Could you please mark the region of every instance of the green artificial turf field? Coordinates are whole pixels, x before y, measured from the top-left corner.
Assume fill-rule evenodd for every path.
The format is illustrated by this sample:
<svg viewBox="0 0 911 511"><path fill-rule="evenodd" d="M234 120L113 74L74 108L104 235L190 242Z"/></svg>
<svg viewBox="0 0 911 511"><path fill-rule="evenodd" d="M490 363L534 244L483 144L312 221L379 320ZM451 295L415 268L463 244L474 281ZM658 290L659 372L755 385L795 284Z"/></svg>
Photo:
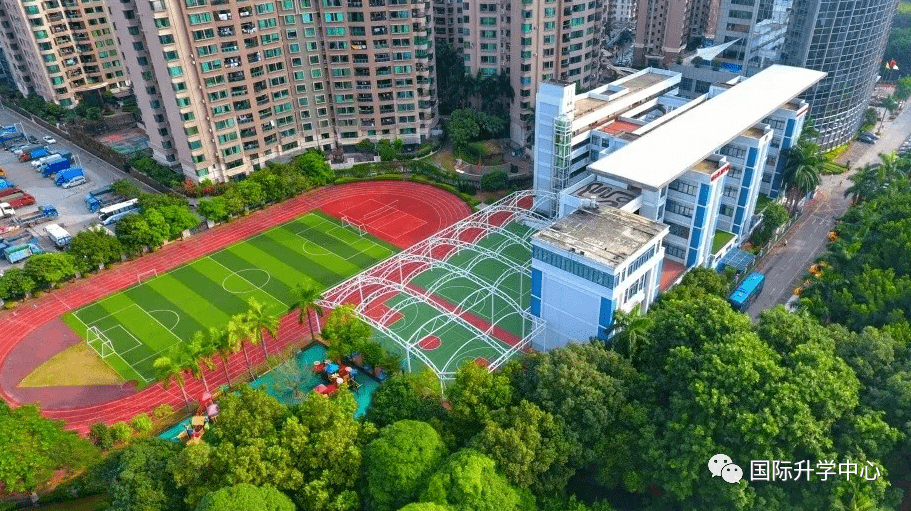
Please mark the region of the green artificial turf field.
<svg viewBox="0 0 911 511"><path fill-rule="evenodd" d="M531 253L529 249L517 242L519 238L527 240L537 231L513 222L504 228L515 237L499 233L492 233L477 241L477 247L500 253L508 261L500 261L487 255L483 251L463 250L446 260L450 265L467 270L478 281L492 285L503 294L490 293L471 279L455 275L451 269L441 266L426 270L415 277L411 282L425 290L433 289L435 296L470 313L476 318L475 325L484 331L492 323L504 331L484 336L461 324L450 322L433 306L411 299L403 293L394 294L385 303L399 310L402 318L390 325L389 329L407 339L415 336L419 340L432 329L438 328L432 335L444 339L437 348L420 350L440 373L454 373L464 361L482 358L490 363L501 362L518 354L509 352L510 344L502 340L503 335L513 334L513 341L521 340L533 327L530 321L515 313L515 309L526 310L530 307L530 278L526 275L507 270L530 265ZM380 332L376 332L375 338L388 349L403 352L393 341ZM421 359L411 359L412 364L426 365Z"/></svg>
<svg viewBox="0 0 911 511"><path fill-rule="evenodd" d="M299 218L117 293L64 316L64 321L85 340L89 334L89 327L96 327L113 347L113 353L103 358L123 377L144 384L154 380L153 363L159 353L176 343L189 339L195 332L213 327L223 327L233 315L247 310L250 297L266 304L274 314L285 314L294 302L292 289L298 282L313 281L325 289L396 253L398 248L369 235L359 233L357 229L321 212L313 212ZM92 334L93 346L98 349L102 343Z"/></svg>

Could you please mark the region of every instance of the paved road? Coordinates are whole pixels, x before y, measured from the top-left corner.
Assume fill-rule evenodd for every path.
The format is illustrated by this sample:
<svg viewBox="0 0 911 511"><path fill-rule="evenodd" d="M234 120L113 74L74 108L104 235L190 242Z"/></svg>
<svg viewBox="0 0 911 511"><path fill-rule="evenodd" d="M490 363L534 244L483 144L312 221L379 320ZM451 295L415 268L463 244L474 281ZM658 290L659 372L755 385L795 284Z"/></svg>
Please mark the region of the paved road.
<svg viewBox="0 0 911 511"><path fill-rule="evenodd" d="M850 204L850 199L844 197L844 192L852 183L847 179L853 172L835 176L822 176L820 186L814 198L805 206L803 218L792 227L758 266L758 270L767 276L763 292L748 310L749 315L754 318L762 311L775 305L785 303L790 297L794 288L806 274L809 267L824 248L828 232L835 226L837 218L844 214ZM895 120L887 120L883 123L881 137L874 145L854 142L849 150L837 160L843 163L850 162L851 168L858 168L869 163L878 162L880 153L889 153L897 149L911 133L911 108L905 108Z"/></svg>

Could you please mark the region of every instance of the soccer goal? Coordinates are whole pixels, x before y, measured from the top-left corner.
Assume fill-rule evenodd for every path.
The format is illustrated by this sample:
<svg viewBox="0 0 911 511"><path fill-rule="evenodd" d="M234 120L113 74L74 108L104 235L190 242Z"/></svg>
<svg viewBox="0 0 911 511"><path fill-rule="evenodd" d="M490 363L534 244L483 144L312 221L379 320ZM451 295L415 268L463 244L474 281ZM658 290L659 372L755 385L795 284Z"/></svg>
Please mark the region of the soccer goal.
<svg viewBox="0 0 911 511"><path fill-rule="evenodd" d="M145 271L137 273L137 284L141 284L144 281L158 276L158 271L155 269Z"/></svg>
<svg viewBox="0 0 911 511"><path fill-rule="evenodd" d="M344 215L341 219L348 224L354 227L358 231L361 236L364 236L368 234L366 228L366 226L362 223L356 221Z"/></svg>
<svg viewBox="0 0 911 511"><path fill-rule="evenodd" d="M115 353L111 340L106 336L96 327L93 326L88 328L87 332L86 341L90 348L92 348L102 359L106 359L110 355Z"/></svg>

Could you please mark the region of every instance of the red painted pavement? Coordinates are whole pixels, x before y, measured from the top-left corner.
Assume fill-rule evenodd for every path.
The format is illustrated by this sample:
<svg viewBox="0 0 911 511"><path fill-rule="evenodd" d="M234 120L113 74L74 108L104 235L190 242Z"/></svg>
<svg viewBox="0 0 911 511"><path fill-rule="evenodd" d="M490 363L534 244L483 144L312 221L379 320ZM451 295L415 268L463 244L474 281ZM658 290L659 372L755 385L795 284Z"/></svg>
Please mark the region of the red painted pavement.
<svg viewBox="0 0 911 511"><path fill-rule="evenodd" d="M82 307L112 293L133 286L137 281L137 276L154 270L161 273L214 252L318 208L330 214L341 216L351 209L350 218L365 225L366 230L402 248L409 246L462 219L471 212L466 204L457 197L431 186L404 181L392 182L377 181L322 188L210 230L186 240L170 244L155 252L69 285L0 315L0 396L12 405L20 404L13 381L41 364L51 355L71 345L72 340L61 333L48 335L55 327L51 323L70 310ZM69 428L85 433L90 425L97 422L113 423L153 409L157 404L168 403L176 408L183 405L182 393L176 385L168 389L156 384L140 391L110 400L106 389L87 387L56 387L29 391L29 397L54 403L58 407L42 409L46 416L67 421ZM310 334L307 325L297 325L294 313L281 319L278 339L267 339L266 348L272 352ZM369 199L395 206L372 216L370 212L350 208ZM232 378L246 371L243 353L238 353L229 360L228 370ZM226 382L220 360L215 370L204 372L210 388ZM43 348L40 355L25 356L12 350L24 341ZM203 382L188 378L187 391L192 400L204 391ZM263 348L246 347L253 364L264 360ZM38 330L45 325L51 330Z"/></svg>

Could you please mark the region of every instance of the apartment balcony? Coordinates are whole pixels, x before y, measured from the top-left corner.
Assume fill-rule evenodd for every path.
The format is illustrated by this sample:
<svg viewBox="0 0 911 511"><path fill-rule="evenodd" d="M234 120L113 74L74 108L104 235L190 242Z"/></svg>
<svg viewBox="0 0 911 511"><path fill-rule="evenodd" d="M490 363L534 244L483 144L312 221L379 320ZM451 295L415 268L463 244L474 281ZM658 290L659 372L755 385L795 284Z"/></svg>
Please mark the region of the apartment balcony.
<svg viewBox="0 0 911 511"><path fill-rule="evenodd" d="M93 50L93 46L88 44L77 44L76 49L80 52L92 52Z"/></svg>
<svg viewBox="0 0 911 511"><path fill-rule="evenodd" d="M64 19L64 15L62 13L58 12L54 12L47 15L46 18L48 22L53 23L61 21Z"/></svg>
<svg viewBox="0 0 911 511"><path fill-rule="evenodd" d="M260 62L262 59L261 52L254 52L256 53L251 53L247 55L247 60L249 63L253 63Z"/></svg>
<svg viewBox="0 0 911 511"><path fill-rule="evenodd" d="M269 98L268 94L264 94L257 97L255 99L257 106L261 106L265 105L269 103Z"/></svg>
<svg viewBox="0 0 911 511"><path fill-rule="evenodd" d="M367 64L369 63L369 59L367 58L355 58L351 61L355 64Z"/></svg>
<svg viewBox="0 0 911 511"><path fill-rule="evenodd" d="M237 101L233 102L233 110L240 112L251 109L251 104L249 100L243 100L241 101Z"/></svg>
<svg viewBox="0 0 911 511"><path fill-rule="evenodd" d="M391 105L387 105L389 106L381 106L379 110L380 115L381 114L391 114L395 112L395 108Z"/></svg>
<svg viewBox="0 0 911 511"><path fill-rule="evenodd" d="M72 47L68 47L64 48L60 48L59 53L61 56L65 56L69 55L74 54L76 50Z"/></svg>
<svg viewBox="0 0 911 511"><path fill-rule="evenodd" d="M239 17L243 18L251 16L253 13L253 8L248 6L246 7L242 7L238 9L238 13Z"/></svg>
<svg viewBox="0 0 911 511"><path fill-rule="evenodd" d="M381 126L391 126L396 124L395 118L393 117L383 117L385 118L381 118Z"/></svg>
<svg viewBox="0 0 911 511"><path fill-rule="evenodd" d="M360 102L372 102L373 98L372 94L358 94L357 101Z"/></svg>
<svg viewBox="0 0 911 511"><path fill-rule="evenodd" d="M238 87L233 87L231 91L231 96L234 97L244 96L248 93L247 92L246 86L242 86Z"/></svg>
<svg viewBox="0 0 911 511"><path fill-rule="evenodd" d="M374 108L372 107L359 107L359 115L373 115L374 113Z"/></svg>
<svg viewBox="0 0 911 511"><path fill-rule="evenodd" d="M258 149L259 147L259 142L257 141L250 141L243 144L243 148L245 151Z"/></svg>
<svg viewBox="0 0 911 511"><path fill-rule="evenodd" d="M221 48L221 52L226 53L236 52L239 51L239 45L235 42L229 42L227 43L222 43Z"/></svg>
<svg viewBox="0 0 911 511"><path fill-rule="evenodd" d="M227 78L228 82L236 82L245 80L245 73L242 71L236 71L238 72L234 72L228 73Z"/></svg>
<svg viewBox="0 0 911 511"><path fill-rule="evenodd" d="M258 42L256 38L246 38L248 39L244 39L244 45L245 49L250 49L258 47Z"/></svg>
<svg viewBox="0 0 911 511"><path fill-rule="evenodd" d="M241 32L244 34L251 34L255 32L256 32L256 25L251 22L241 23Z"/></svg>
<svg viewBox="0 0 911 511"><path fill-rule="evenodd" d="M388 92L384 93L379 93L378 97L380 101L392 101L393 99L393 93L391 92Z"/></svg>
<svg viewBox="0 0 911 511"><path fill-rule="evenodd" d="M219 36L226 37L234 36L236 32L234 27L220 27L219 26L218 31Z"/></svg>
<svg viewBox="0 0 911 511"><path fill-rule="evenodd" d="M247 114L245 115L241 115L236 118L238 124L241 125L250 123L254 121L254 118L252 114Z"/></svg>
<svg viewBox="0 0 911 511"><path fill-rule="evenodd" d="M240 66L242 62L240 57L238 56L236 57L228 57L223 60L224 66L226 68L235 68Z"/></svg>
<svg viewBox="0 0 911 511"><path fill-rule="evenodd" d="M365 119L361 119L360 122L360 127L374 127L375 125L375 121L371 119L369 120Z"/></svg>
<svg viewBox="0 0 911 511"><path fill-rule="evenodd" d="M368 0L369 2L368 6L373 7L384 7L386 4L386 0Z"/></svg>
<svg viewBox="0 0 911 511"><path fill-rule="evenodd" d="M213 14L214 18L219 21L228 21L232 20L233 16L231 11L227 10L223 10L219 11L214 11Z"/></svg>
<svg viewBox="0 0 911 511"><path fill-rule="evenodd" d="M248 127L250 128L245 128L240 131L240 136L243 138L247 138L252 137L257 135L257 131L255 127Z"/></svg>
<svg viewBox="0 0 911 511"><path fill-rule="evenodd" d="M386 12L371 12L370 15L370 19L372 22L381 21L386 21L387 17Z"/></svg>
<svg viewBox="0 0 911 511"><path fill-rule="evenodd" d="M347 5L350 8L360 8L364 5L363 4L362 0L348 0Z"/></svg>

